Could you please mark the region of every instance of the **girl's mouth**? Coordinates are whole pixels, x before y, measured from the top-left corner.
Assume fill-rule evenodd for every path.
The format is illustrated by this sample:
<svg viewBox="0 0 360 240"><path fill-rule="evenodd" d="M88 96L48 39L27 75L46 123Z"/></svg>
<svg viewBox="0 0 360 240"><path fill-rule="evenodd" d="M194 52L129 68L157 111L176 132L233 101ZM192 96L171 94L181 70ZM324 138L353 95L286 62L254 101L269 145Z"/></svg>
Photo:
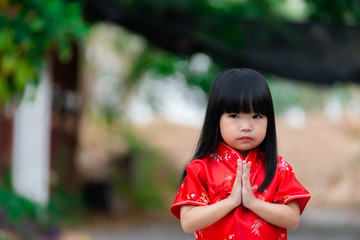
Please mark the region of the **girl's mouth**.
<svg viewBox="0 0 360 240"><path fill-rule="evenodd" d="M242 140L249 139L252 139L248 136L244 136L239 138Z"/></svg>
<svg viewBox="0 0 360 240"><path fill-rule="evenodd" d="M242 136L244 137L240 137L239 140L244 141L250 141L253 139L251 137L247 136Z"/></svg>

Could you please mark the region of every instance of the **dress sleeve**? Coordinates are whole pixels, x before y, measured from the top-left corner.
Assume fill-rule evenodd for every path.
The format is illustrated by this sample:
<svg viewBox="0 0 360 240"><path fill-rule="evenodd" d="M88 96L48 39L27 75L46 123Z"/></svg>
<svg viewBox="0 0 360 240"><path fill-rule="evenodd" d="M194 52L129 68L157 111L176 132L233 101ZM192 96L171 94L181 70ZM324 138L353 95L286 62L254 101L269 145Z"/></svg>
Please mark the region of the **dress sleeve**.
<svg viewBox="0 0 360 240"><path fill-rule="evenodd" d="M300 215L304 211L305 207L310 199L311 195L301 184L296 178L292 167L280 156L278 160L277 173L275 174L279 174L279 182L278 189L274 197L274 202L276 203L285 204L291 201L296 199L298 202L300 210Z"/></svg>
<svg viewBox="0 0 360 240"><path fill-rule="evenodd" d="M208 192L206 186L206 180L205 169L203 165L195 160L187 165L186 169L187 175L182 184L176 196L173 204L171 207L171 212L176 218L180 219L180 210L181 206L190 204L191 205L202 206L209 205L209 201Z"/></svg>

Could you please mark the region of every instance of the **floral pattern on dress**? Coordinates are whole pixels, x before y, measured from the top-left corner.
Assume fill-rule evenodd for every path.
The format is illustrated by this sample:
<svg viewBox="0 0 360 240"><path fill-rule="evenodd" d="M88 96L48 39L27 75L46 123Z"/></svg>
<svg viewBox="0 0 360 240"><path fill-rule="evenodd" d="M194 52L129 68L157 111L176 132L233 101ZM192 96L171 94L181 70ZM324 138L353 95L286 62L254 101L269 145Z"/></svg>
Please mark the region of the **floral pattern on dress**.
<svg viewBox="0 0 360 240"><path fill-rule="evenodd" d="M282 204L286 203L291 197L292 199L292 196L291 195L288 195L284 196L282 200L279 202Z"/></svg>
<svg viewBox="0 0 360 240"><path fill-rule="evenodd" d="M260 229L262 226L263 221L261 219L257 219L257 221L256 219L251 227L252 231L252 232L255 236L256 235L260 236Z"/></svg>
<svg viewBox="0 0 360 240"><path fill-rule="evenodd" d="M227 174L225 178L223 178L227 181L229 181L233 180L233 179L232 175Z"/></svg>
<svg viewBox="0 0 360 240"><path fill-rule="evenodd" d="M290 169L288 164L283 158L278 162L277 167L278 167L280 171L289 171Z"/></svg>
<svg viewBox="0 0 360 240"><path fill-rule="evenodd" d="M259 194L257 198L261 200L265 201L265 196L264 198L262 194Z"/></svg>
<svg viewBox="0 0 360 240"><path fill-rule="evenodd" d="M230 239L228 240L235 239L235 234L231 234L226 238L223 240L227 240Z"/></svg>
<svg viewBox="0 0 360 240"><path fill-rule="evenodd" d="M210 159L214 159L218 162L224 160L221 158L223 157L216 153L212 153L209 155Z"/></svg>
<svg viewBox="0 0 360 240"><path fill-rule="evenodd" d="M194 194L187 194L187 199L192 201L195 202L203 203L207 205L210 204L209 198L207 193L204 192L200 195L202 196L197 196L197 195L193 193Z"/></svg>
<svg viewBox="0 0 360 240"><path fill-rule="evenodd" d="M267 191L267 189L265 189L256 197L261 200L266 201ZM256 184L255 186L257 186ZM256 189L257 191L257 188Z"/></svg>
<svg viewBox="0 0 360 240"><path fill-rule="evenodd" d="M283 239L287 239L287 233L285 232L286 233L281 233L279 240Z"/></svg>
<svg viewBox="0 0 360 240"><path fill-rule="evenodd" d="M225 153L224 158L226 161L230 161L228 160L231 159L231 154L229 154L229 153L226 149Z"/></svg>

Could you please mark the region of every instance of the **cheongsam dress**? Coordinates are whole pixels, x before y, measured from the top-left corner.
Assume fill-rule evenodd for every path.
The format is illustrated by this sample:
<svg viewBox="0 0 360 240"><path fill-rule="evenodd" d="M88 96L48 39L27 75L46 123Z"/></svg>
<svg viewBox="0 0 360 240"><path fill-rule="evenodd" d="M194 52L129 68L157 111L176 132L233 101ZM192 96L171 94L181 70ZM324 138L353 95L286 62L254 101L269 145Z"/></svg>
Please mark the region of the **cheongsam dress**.
<svg viewBox="0 0 360 240"><path fill-rule="evenodd" d="M251 161L250 177L250 181L255 197L262 200L270 203L285 204L293 200L297 199L300 209L300 214L302 213L311 196L296 178L292 167L280 156L278 156L278 161L275 175L271 183L262 192L257 192L258 187L262 184L265 176L265 158L263 153L257 148L250 151L244 159L236 150L222 142L220 142L215 153L210 154L202 159L197 159L190 162L186 167L187 175L182 184L171 207L171 212L176 218L180 219L180 206L187 205L204 206L212 204L224 199L230 195L236 175L237 165L238 159L242 160ZM260 239L287 239L287 230L283 228L270 224L242 205L240 205L217 222L209 226L194 233L196 240L235 240Z"/></svg>

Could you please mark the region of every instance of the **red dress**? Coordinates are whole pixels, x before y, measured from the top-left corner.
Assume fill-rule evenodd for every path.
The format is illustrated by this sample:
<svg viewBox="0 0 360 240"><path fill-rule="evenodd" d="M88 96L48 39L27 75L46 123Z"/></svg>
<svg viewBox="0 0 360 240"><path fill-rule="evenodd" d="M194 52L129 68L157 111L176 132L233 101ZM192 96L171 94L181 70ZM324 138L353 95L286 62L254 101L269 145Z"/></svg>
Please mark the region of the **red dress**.
<svg viewBox="0 0 360 240"><path fill-rule="evenodd" d="M231 192L236 173L238 159L244 160L239 153L229 146L221 142L218 146L216 153L210 154L204 158L194 160L186 166L187 175L178 192L174 202L171 208L171 212L176 218L180 219L180 207L187 204L201 206L210 205L228 197ZM263 192L255 192L263 181L265 176L264 154L259 151L259 149L254 149L245 156L246 162L251 161L250 177L250 181L255 197L271 203L285 204L294 199L298 201L301 214L310 198L310 194L299 182L296 178L292 168L282 157L278 157L277 169L273 180ZM262 219L242 205L241 205L214 224L194 233L197 240L226 240L230 239L234 240L259 239L287 239L287 230L283 228L275 226Z"/></svg>

